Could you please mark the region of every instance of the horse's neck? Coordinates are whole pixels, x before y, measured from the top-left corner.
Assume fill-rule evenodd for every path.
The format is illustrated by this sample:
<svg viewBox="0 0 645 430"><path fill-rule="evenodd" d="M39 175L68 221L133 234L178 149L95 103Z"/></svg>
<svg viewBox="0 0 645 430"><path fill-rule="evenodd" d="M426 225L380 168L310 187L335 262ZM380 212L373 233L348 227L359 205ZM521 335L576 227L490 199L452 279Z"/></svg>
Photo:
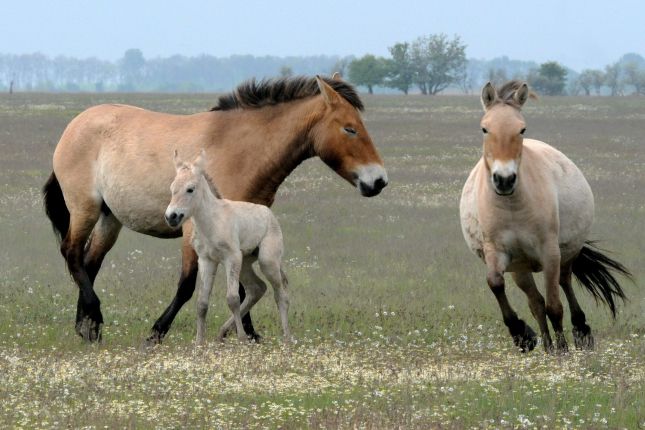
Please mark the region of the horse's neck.
<svg viewBox="0 0 645 430"><path fill-rule="evenodd" d="M267 154L263 157L259 155L253 171L243 200L270 206L273 202L278 188L295 168L305 160L314 156L313 141L310 133L311 129L321 117L320 100L314 98L261 108L256 111L249 111L250 115L256 114L264 116L264 130L258 130L258 135L265 138L256 140L254 144L264 146L256 150L255 154Z"/></svg>
<svg viewBox="0 0 645 430"><path fill-rule="evenodd" d="M197 189L199 194L195 196L198 200L194 209L192 217L195 228L200 234L207 234L214 233L214 228L217 224L217 220L221 215L221 209L223 205L223 201L215 196L211 190L205 178L201 176L199 185Z"/></svg>

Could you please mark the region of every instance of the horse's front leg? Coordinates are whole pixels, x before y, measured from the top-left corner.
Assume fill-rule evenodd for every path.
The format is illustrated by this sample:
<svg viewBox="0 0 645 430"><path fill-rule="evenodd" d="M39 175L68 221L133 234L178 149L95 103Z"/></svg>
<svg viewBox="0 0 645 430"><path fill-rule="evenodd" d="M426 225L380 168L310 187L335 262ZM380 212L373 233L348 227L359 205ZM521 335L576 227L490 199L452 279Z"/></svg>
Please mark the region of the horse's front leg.
<svg viewBox="0 0 645 430"><path fill-rule="evenodd" d="M242 254L239 250L231 253L224 261L224 265L226 270L227 282L227 303L234 319L238 338L241 342L247 339L242 322L240 307L239 280L242 263Z"/></svg>
<svg viewBox="0 0 645 430"><path fill-rule="evenodd" d="M151 335L147 338L146 343L150 347L161 342L169 330L171 325L179 311L183 306L192 296L196 285L198 269L198 258L190 243L192 224L189 219L182 227L183 232L182 253L182 265L181 274L176 294L171 303L154 324Z"/></svg>
<svg viewBox="0 0 645 430"><path fill-rule="evenodd" d="M197 324L196 343L201 346L204 342L205 336L206 319L214 277L215 276L218 263L207 259L199 258L199 271L201 275L202 283L202 287L199 289L197 303Z"/></svg>
<svg viewBox="0 0 645 430"><path fill-rule="evenodd" d="M558 352L566 352L568 348L567 342L563 330L563 307L560 296L560 265L561 259L559 245L556 236L555 240L551 240L546 243L543 249L543 262L544 278L546 294L546 312L555 333L555 337L556 347Z"/></svg>
<svg viewBox="0 0 645 430"><path fill-rule="evenodd" d="M505 289L504 272L510 260L507 255L494 249L492 245L484 248L485 259L488 270L487 278L487 282L494 295L497 300L503 316L503 321L508 328L515 344L523 352L532 351L537 343L537 336L534 330L521 319L519 319L516 313L512 308L505 293Z"/></svg>

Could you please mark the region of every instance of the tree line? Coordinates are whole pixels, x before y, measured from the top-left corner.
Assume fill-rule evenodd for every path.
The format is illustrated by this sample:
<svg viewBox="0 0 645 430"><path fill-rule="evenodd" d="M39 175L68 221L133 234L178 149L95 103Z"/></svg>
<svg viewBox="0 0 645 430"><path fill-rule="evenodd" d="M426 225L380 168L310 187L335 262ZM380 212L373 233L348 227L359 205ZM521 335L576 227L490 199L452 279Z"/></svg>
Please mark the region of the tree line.
<svg viewBox="0 0 645 430"><path fill-rule="evenodd" d="M423 35L409 42L398 42L388 48L389 57L379 57L368 53L361 58L332 56L287 57L238 55L222 58L206 55L191 57L176 55L170 57L146 59L140 49L128 49L118 61L106 61L95 58L81 59L62 56L51 58L39 53L20 55L0 54L0 91L82 91L91 92L114 91L182 92L227 91L245 79L301 74L308 75L339 72L353 83L370 92L415 92L426 95L434 95L445 91L464 93L472 93L488 81L498 84L510 79L525 79L540 95L570 95L645 95L645 59L637 54L626 54L616 62L601 69L589 69L577 72L553 61L540 64L501 57L490 60L470 59L466 57L466 46L458 36L450 37L444 34Z"/></svg>
<svg viewBox="0 0 645 430"><path fill-rule="evenodd" d="M531 62L512 62L505 58L501 61L511 67L498 66L494 60L482 70L482 61L466 59L466 46L458 36L450 37L444 34L422 36L410 42L399 42L388 48L391 57L385 58L368 54L354 60L348 64L348 76L350 81L367 89L370 94L377 88L391 88L407 94L413 90L425 95L435 95L449 88L456 92L468 93L488 81L499 84L510 79L526 80L539 93L545 95L583 94L610 95L614 96L628 94L645 95L645 59L637 54L627 54L614 64L608 65L603 70L589 69L578 73L554 61L549 61L538 65Z"/></svg>

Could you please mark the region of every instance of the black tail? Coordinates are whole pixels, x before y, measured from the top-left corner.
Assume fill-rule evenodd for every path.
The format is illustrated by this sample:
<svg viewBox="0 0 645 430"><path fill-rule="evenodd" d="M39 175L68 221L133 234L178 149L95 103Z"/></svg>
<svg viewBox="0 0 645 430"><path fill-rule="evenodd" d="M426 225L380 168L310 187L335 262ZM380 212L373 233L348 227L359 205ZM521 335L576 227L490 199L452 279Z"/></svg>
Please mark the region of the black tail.
<svg viewBox="0 0 645 430"><path fill-rule="evenodd" d="M616 315L616 306L614 298L617 297L625 301L626 297L622 288L611 272L616 272L632 280L633 276L625 266L603 254L593 241L587 241L572 266L573 273L581 285L582 285L593 295L595 299L605 302L610 309L614 318Z"/></svg>
<svg viewBox="0 0 645 430"><path fill-rule="evenodd" d="M43 188L43 192L45 211L52 224L53 229L60 242L66 236L69 228L70 218L70 214L64 200L62 190L58 181L53 171Z"/></svg>

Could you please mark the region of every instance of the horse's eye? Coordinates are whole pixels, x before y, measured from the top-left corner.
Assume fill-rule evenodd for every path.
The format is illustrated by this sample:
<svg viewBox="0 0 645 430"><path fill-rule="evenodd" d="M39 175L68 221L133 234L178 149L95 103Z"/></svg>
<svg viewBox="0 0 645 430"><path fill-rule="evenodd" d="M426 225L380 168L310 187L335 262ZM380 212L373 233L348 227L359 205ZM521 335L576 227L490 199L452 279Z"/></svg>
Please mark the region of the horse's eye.
<svg viewBox="0 0 645 430"><path fill-rule="evenodd" d="M188 188L187 191L188 193L192 193L194 192L194 188L192 187L190 188Z"/></svg>
<svg viewBox="0 0 645 430"><path fill-rule="evenodd" d="M346 133L351 136L355 136L357 133L357 132L354 128L350 127L344 127L343 129L345 133Z"/></svg>
<svg viewBox="0 0 645 430"><path fill-rule="evenodd" d="M489 133L487 132L489 131L485 128L482 128L482 132L485 134Z"/></svg>
<svg viewBox="0 0 645 430"><path fill-rule="evenodd" d="M526 128L523 128L520 132L521 135L525 135L524 134L526 130Z"/></svg>

